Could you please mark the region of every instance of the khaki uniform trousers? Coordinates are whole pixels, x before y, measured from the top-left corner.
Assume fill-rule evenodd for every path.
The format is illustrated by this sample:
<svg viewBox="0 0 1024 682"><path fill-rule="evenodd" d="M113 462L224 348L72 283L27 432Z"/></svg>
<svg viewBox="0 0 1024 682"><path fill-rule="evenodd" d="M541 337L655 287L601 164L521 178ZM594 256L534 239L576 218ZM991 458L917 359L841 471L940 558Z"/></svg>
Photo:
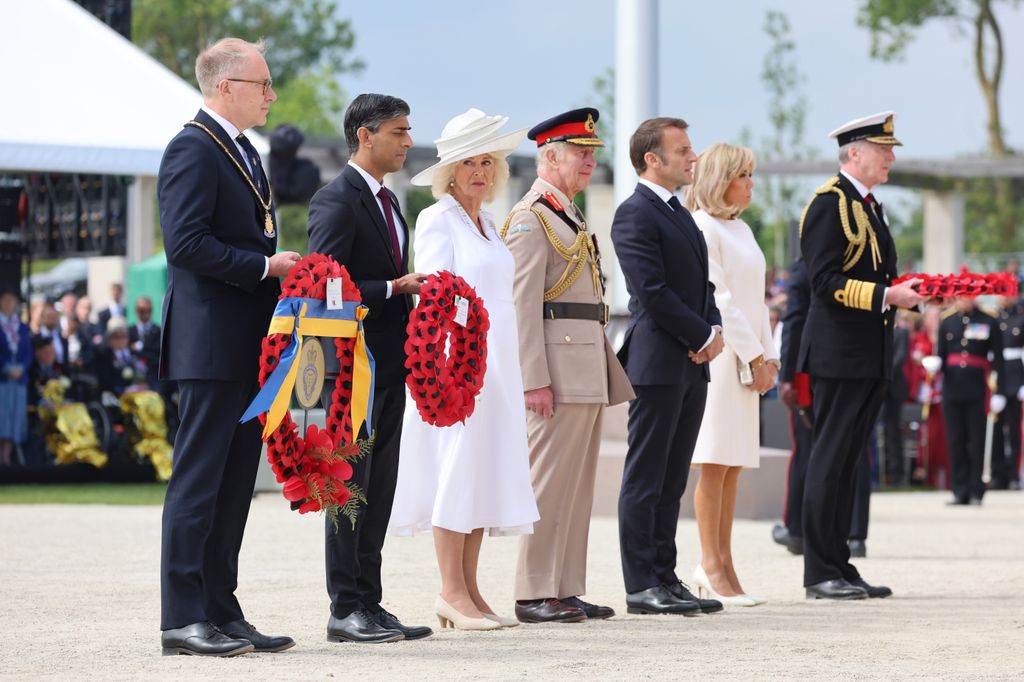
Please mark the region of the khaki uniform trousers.
<svg viewBox="0 0 1024 682"><path fill-rule="evenodd" d="M604 404L555 403L553 418L546 419L531 411L527 411L527 419L532 483L540 516L532 534L520 536L514 593L517 601L556 597L561 599L585 594L588 537L601 435Z"/></svg>

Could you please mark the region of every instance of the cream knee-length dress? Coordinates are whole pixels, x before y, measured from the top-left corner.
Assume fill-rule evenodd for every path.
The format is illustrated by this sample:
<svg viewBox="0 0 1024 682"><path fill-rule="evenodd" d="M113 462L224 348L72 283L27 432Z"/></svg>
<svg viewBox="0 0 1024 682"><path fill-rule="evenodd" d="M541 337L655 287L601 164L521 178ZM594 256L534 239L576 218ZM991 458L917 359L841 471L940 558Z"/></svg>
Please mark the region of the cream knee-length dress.
<svg viewBox="0 0 1024 682"><path fill-rule="evenodd" d="M765 258L749 226L740 219L719 219L700 209L692 214L708 245L709 278L715 287L715 301L722 318L724 350L710 365L710 380L705 410L692 461L695 466L704 463L755 468L759 467L759 394L742 385L738 377L737 360L748 362L763 354L766 360L779 358L772 339L768 308L765 302Z"/></svg>

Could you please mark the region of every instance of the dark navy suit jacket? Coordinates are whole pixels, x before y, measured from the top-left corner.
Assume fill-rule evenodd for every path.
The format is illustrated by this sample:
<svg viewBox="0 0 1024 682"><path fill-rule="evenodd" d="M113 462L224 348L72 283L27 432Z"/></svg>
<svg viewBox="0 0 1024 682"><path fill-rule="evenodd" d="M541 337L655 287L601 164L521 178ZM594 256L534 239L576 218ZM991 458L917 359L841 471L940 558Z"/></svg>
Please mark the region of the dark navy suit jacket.
<svg viewBox="0 0 1024 682"><path fill-rule="evenodd" d="M168 289L164 300L160 378L172 380L256 381L262 339L266 334L280 289L277 278L262 279L268 257L275 253L277 239L264 234L264 211L238 169L206 132L188 125L167 145L160 167L157 187L161 226L168 265ZM203 110L194 118L211 130L245 170L244 160L228 134Z"/></svg>
<svg viewBox="0 0 1024 682"><path fill-rule="evenodd" d="M714 286L709 282L707 248L703 237L688 211L682 208L674 211L648 187L638 183L636 191L617 208L611 231L611 235L630 296L629 306L630 320L623 345L618 355L633 385L671 385L690 381L695 372L709 380L708 364L696 365L686 356L688 351L698 351L708 340L714 325L721 325L721 317L714 301Z"/></svg>
<svg viewBox="0 0 1024 682"><path fill-rule="evenodd" d="M407 248L401 260L402 268L396 268L390 234L381 209L365 180L355 168L346 164L341 173L315 194L310 203L308 230L310 251L331 256L346 268L361 293L363 303L370 310L364 324L367 342L375 361L375 384L382 387L400 385L405 381L405 331L411 309L411 296L398 294L386 299L386 283L407 273L409 235L405 221L398 209L397 197L392 193L391 198L399 218L396 228L404 231Z"/></svg>

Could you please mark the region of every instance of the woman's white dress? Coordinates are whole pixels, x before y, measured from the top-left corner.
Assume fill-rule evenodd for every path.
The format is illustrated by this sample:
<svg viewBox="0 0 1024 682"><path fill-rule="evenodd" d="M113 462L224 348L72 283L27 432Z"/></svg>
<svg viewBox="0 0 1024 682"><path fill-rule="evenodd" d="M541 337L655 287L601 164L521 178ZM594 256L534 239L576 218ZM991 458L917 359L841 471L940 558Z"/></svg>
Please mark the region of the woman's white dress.
<svg viewBox="0 0 1024 682"><path fill-rule="evenodd" d="M707 243L709 262L709 278L715 287L715 302L721 313L725 349L711 364L706 406L692 462L757 468L759 464L759 394L742 385L739 380L737 358L746 363L763 354L766 359L778 359L771 332L768 307L765 302L765 258L749 226L740 219L726 220L716 218L699 209L692 214Z"/></svg>
<svg viewBox="0 0 1024 682"><path fill-rule="evenodd" d="M490 319L485 377L475 410L465 423L440 428L425 424L408 394L402 434L397 486L388 532L394 535L411 535L419 531L429 532L433 525L465 534L482 527L492 536L531 533L539 516L530 477L525 409L519 359L516 318L513 303L514 258L496 232L491 214L483 209L479 214L488 234L485 239L450 194L419 213L414 238L415 271L428 274L446 269L464 278L482 299Z"/></svg>

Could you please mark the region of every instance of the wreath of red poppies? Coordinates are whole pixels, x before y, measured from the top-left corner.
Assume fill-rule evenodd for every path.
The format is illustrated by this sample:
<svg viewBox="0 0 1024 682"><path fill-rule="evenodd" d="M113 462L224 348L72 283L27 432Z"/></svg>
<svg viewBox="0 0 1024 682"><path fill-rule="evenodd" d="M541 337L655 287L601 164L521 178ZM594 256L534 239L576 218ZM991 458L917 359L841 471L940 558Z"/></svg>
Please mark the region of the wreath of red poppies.
<svg viewBox="0 0 1024 682"><path fill-rule="evenodd" d="M283 484L283 493L293 509L303 513L323 510L334 518L339 512L354 519L354 502L365 499L361 490L352 484L345 485L352 475L351 460L365 453L369 444L355 440L352 433L351 406L354 338L335 338L334 342L340 369L334 387L324 430L310 424L303 439L298 435L298 427L287 412L278 426L267 438L267 456L278 482ZM298 297L326 300L326 287L328 278L341 278L344 301L361 302L361 294L345 268L330 257L314 253L300 259L282 283L282 291L279 298ZM262 387L279 362L281 354L291 340L291 334L270 334L263 339L260 363L259 383ZM266 423L266 413L259 416L261 424Z"/></svg>
<svg viewBox="0 0 1024 682"><path fill-rule="evenodd" d="M987 295L1017 296L1018 282L1013 274L1003 272L982 274L970 272L965 266L958 275L931 275L915 273L904 275L893 281L894 285L910 279L919 279L923 280L915 289L921 295L930 298L945 299L963 296L972 297Z"/></svg>
<svg viewBox="0 0 1024 682"><path fill-rule="evenodd" d="M477 396L483 387L487 350L486 337L489 326L489 317L482 300L465 280L446 270L428 277L421 287L419 303L411 313L407 327L408 337L405 346L407 357L405 365L410 371L406 382L422 419L429 424L442 427L465 421L474 412ZM466 325L456 322L457 296L468 300Z"/></svg>

